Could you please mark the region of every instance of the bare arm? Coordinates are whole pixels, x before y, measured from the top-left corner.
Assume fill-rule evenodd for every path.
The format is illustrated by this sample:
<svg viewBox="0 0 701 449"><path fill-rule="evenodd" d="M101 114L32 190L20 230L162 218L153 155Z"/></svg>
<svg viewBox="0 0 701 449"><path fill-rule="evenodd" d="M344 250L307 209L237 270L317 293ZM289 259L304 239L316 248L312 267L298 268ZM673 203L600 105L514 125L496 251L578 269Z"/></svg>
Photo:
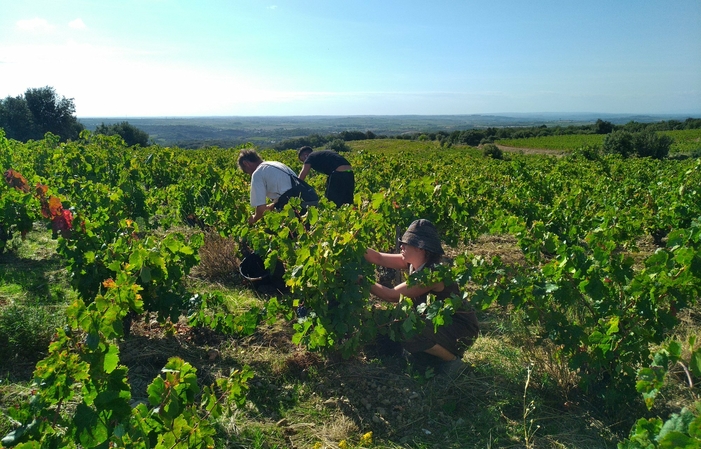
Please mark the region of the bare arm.
<svg viewBox="0 0 701 449"><path fill-rule="evenodd" d="M254 215L249 217L248 222L248 223L252 225L253 224L262 218L264 214L267 210L270 210L270 206L264 204L256 207Z"/></svg>
<svg viewBox="0 0 701 449"><path fill-rule="evenodd" d="M311 165L309 164L304 164L301 172L300 173L298 177L300 180L304 180L310 171L311 169Z"/></svg>
<svg viewBox="0 0 701 449"><path fill-rule="evenodd" d="M392 288L386 287L377 283L371 286L370 292L381 299L385 301L394 303L398 302L402 295L411 298L415 298L429 292L429 291L436 290L438 291L443 289L443 282L426 286L416 285L409 287L406 282L404 282Z"/></svg>
<svg viewBox="0 0 701 449"><path fill-rule="evenodd" d="M394 269L407 269L408 265L401 254L383 253L377 251L373 249L368 248L364 256L367 261L376 265Z"/></svg>

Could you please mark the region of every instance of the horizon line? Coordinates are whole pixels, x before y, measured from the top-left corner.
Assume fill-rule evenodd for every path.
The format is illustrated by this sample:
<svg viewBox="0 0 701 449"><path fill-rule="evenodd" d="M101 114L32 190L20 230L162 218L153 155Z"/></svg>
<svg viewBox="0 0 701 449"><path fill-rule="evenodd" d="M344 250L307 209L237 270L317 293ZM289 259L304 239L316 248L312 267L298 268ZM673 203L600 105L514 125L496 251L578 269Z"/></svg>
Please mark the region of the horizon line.
<svg viewBox="0 0 701 449"><path fill-rule="evenodd" d="M322 118L331 117L335 118L350 117L481 117L498 116L502 117L515 116L575 116L588 115L593 116L597 115L609 117L681 117L694 118L701 117L701 111L696 112L649 113L642 113L578 112L508 112L486 113L442 114L320 114L298 115L151 115L125 115L103 116L96 115L76 116L79 119L100 119L104 118L115 119L121 118L144 119L207 118L228 118L232 117L241 118Z"/></svg>

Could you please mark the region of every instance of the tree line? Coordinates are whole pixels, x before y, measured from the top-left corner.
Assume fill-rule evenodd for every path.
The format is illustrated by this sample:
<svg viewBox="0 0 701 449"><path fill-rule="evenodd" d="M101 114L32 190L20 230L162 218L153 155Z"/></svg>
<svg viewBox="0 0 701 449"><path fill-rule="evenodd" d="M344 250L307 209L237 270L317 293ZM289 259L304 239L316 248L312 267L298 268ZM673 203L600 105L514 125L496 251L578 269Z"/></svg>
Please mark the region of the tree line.
<svg viewBox="0 0 701 449"><path fill-rule="evenodd" d="M594 124L549 127L545 125L526 127L492 127L449 132L444 131L405 133L392 136L376 135L370 131L346 131L325 136L317 134L281 141L273 147L279 151L298 148L303 146L322 147L345 151L348 147L343 144L348 141L381 138L427 141L437 141L441 146L464 145L475 146L488 145L488 156L501 159L501 152L492 144L501 139L512 139L561 135L590 134L606 135L602 149L604 153L618 153L625 157L635 155L642 157L664 158L668 155L670 147L673 142L670 137L657 135L658 131L693 129L701 128L701 119L689 118L684 121L673 120L650 123L643 123L632 121L619 126L599 118Z"/></svg>
<svg viewBox="0 0 701 449"><path fill-rule="evenodd" d="M444 145L465 145L476 146L488 143L492 143L500 139L511 139L560 135L589 134L609 134L615 131L625 131L631 133L637 133L645 131L665 131L701 128L701 119L695 118L689 118L684 121L673 120L650 123L644 123L632 121L622 125L616 125L610 122L599 119L593 124L549 127L545 125L526 127L491 127L449 132L444 131L404 133L396 135L384 136L376 135L370 131L363 132L357 131L346 131L336 134L325 136L314 134L305 137L283 140L276 145L275 149L282 150L298 148L305 145L316 147L323 146L332 140L339 139L346 141L380 138L392 138L397 139L437 141Z"/></svg>
<svg viewBox="0 0 701 449"><path fill-rule="evenodd" d="M393 135L378 135L369 130L365 131L349 130L327 135L315 134L280 141L273 146L275 150L282 151L307 146L345 151L350 149L344 142L382 138L389 138L411 140L436 141L442 146L463 145L476 146L493 143L498 140L559 135L586 134L613 134L607 152L618 152L624 155L638 153L659 155L666 154L663 147L668 143L650 136L658 131L663 131L701 128L701 118L689 118L684 121L672 120L650 123L632 121L622 125L617 125L601 119L592 124L563 126L493 127L466 130L404 133ZM59 96L53 87L46 86L41 88L30 88L22 95L14 97L9 96L0 100L0 125L8 138L24 142L42 139L47 132L57 135L62 141L75 140L85 128L76 118L74 99ZM118 135L130 146L136 145L147 146L151 144L148 133L124 121L109 125L101 124L95 129L94 134ZM643 151L635 151L636 143L645 143ZM196 147L201 145L193 144L186 147Z"/></svg>
<svg viewBox="0 0 701 449"><path fill-rule="evenodd" d="M73 99L59 96L53 87L47 86L39 88L28 88L24 94L15 97L9 96L4 99L0 100L0 128L4 129L6 137L12 139L23 142L42 139L46 133L51 133L59 137L61 141L76 140L85 127L80 123L75 115L75 105ZM96 128L95 134L118 135L130 146L136 145L147 146L149 142L149 135L125 121L120 123L108 125L103 123Z"/></svg>

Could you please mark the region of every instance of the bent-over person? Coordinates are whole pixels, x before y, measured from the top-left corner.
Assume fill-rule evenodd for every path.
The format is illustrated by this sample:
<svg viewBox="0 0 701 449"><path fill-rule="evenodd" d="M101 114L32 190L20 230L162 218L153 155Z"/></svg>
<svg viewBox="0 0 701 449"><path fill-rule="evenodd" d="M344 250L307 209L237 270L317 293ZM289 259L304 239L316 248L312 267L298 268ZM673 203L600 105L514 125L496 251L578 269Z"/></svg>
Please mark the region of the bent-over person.
<svg viewBox="0 0 701 449"><path fill-rule="evenodd" d="M250 204L255 210L253 215L248 219L248 223L252 224L261 219L266 212L276 208L278 199L286 192L292 188L293 177L296 177L296 173L286 165L280 162L274 161L264 161L255 150L241 150L237 161L240 168L243 172L251 175L250 200ZM271 200L271 203L267 204L267 199Z"/></svg>
<svg viewBox="0 0 701 449"><path fill-rule="evenodd" d="M353 170L351 165L347 159L336 152L331 150L326 150L314 151L310 146L303 146L298 151L298 159L304 164L299 176L303 181L312 169L327 175L325 190L325 194L326 198L333 202L339 207L344 204L352 204L354 200L354 194L355 182Z"/></svg>

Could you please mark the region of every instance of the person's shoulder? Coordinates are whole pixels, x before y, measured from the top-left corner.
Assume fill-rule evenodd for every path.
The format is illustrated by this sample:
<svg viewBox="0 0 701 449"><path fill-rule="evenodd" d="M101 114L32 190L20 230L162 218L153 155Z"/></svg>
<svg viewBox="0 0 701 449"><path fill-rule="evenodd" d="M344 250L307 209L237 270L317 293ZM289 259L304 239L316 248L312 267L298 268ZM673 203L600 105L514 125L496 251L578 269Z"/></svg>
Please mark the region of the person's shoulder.
<svg viewBox="0 0 701 449"><path fill-rule="evenodd" d="M319 150L311 153L309 156L310 157L314 156L316 158L326 157L335 155L339 154L336 151L332 150Z"/></svg>
<svg viewBox="0 0 701 449"><path fill-rule="evenodd" d="M310 153L307 157L307 161L310 159L314 160L315 159L323 156L327 150L318 150Z"/></svg>
<svg viewBox="0 0 701 449"><path fill-rule="evenodd" d="M261 164L261 166L280 169L286 170L290 170L292 169L285 164L281 162L277 161L266 161Z"/></svg>

